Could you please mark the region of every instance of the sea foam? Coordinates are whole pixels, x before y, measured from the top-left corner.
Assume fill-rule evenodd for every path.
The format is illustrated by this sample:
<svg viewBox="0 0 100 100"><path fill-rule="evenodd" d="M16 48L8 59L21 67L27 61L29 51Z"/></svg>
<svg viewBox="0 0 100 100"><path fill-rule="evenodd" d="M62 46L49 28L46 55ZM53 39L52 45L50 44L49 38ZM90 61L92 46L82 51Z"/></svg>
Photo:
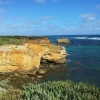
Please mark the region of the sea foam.
<svg viewBox="0 0 100 100"><path fill-rule="evenodd" d="M100 40L100 37L73 37L76 39L84 39L95 40Z"/></svg>

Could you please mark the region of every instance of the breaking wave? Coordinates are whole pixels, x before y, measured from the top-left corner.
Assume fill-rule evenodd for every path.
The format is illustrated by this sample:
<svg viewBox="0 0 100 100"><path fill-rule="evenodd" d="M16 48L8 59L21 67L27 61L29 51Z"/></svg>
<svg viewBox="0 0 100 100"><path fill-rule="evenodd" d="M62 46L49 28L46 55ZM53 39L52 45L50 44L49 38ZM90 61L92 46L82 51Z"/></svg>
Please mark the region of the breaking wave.
<svg viewBox="0 0 100 100"><path fill-rule="evenodd" d="M100 37L73 37L76 39L84 39L95 40L100 40Z"/></svg>

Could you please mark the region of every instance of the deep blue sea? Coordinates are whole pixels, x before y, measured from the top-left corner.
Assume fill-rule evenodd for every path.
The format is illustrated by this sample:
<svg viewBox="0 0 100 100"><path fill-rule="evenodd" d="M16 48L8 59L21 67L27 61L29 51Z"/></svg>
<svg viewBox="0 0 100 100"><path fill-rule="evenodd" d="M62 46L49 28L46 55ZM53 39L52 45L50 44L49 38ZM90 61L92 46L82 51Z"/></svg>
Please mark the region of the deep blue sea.
<svg viewBox="0 0 100 100"><path fill-rule="evenodd" d="M70 42L70 44L69 45L65 44L62 44L62 46L65 46L67 53L66 60L67 58L66 66L65 68L61 70L62 69L58 69L60 68L54 70L52 69L46 72L47 73L43 75L45 76L40 80L42 81L46 81L51 80L49 81L57 80L61 80L66 81L64 80L70 79L75 82L81 82L79 81L83 82L87 83L87 82L91 84L96 84L94 85L100 86L100 35L70 35L66 36L68 35L58 35L53 36L45 36L48 37L51 42L51 43L56 44L56 40L59 38L69 38Z"/></svg>

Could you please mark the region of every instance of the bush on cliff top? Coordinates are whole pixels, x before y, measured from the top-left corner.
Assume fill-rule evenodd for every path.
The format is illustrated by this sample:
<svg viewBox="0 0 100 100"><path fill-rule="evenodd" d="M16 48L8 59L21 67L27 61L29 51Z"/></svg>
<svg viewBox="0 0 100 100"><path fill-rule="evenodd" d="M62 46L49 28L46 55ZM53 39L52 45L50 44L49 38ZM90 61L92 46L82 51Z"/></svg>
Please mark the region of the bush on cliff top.
<svg viewBox="0 0 100 100"><path fill-rule="evenodd" d="M65 81L67 82L61 81L46 82L42 83L34 84L30 84L24 88L24 91L22 92L18 90L14 91L16 92L10 92L12 91L5 93L7 94L2 96L4 97L1 99L0 100L7 100L5 99L10 100L100 100L100 88L95 86L96 85L85 84L81 82L77 83L73 83L73 82L69 80ZM19 98L14 98L17 97ZM11 99L12 98L14 99Z"/></svg>

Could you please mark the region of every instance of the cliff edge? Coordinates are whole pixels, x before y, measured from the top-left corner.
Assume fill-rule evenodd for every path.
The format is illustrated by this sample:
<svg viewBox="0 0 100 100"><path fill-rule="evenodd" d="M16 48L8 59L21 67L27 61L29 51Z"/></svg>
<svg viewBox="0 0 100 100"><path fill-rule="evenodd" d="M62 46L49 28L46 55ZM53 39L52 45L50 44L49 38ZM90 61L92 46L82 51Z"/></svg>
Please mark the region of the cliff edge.
<svg viewBox="0 0 100 100"><path fill-rule="evenodd" d="M0 46L0 72L5 72L22 71L28 71L32 70L39 69L40 65L40 62L44 63L48 63L52 62L57 63L62 63L66 61L66 52L64 47L58 46L51 44L36 44L30 43L26 43L22 45L10 45Z"/></svg>

